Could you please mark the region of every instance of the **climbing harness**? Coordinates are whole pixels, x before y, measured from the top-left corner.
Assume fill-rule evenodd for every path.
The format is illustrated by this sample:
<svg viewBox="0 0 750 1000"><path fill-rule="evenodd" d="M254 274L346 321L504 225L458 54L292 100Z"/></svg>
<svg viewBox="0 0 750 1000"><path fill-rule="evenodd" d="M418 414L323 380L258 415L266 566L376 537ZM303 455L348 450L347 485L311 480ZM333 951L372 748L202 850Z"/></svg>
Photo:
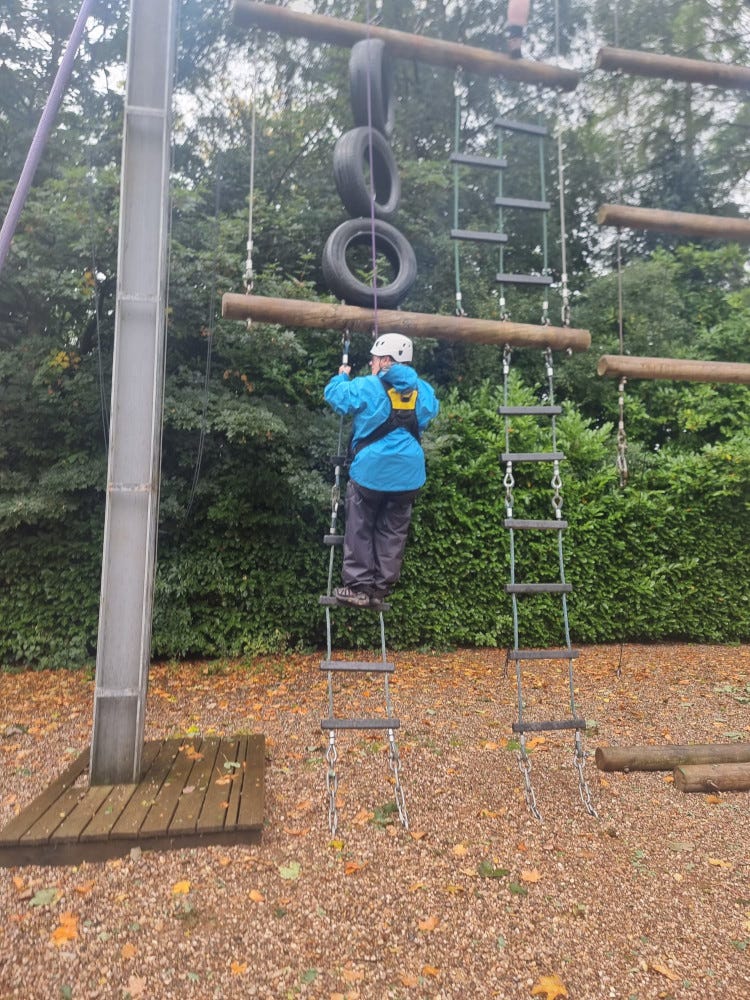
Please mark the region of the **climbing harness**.
<svg viewBox="0 0 750 1000"><path fill-rule="evenodd" d="M579 795L588 813L596 817L584 771L585 755L581 735L587 723L577 714L573 663L580 653L571 647L567 600L572 587L565 579L562 533L567 527L567 521L563 519L563 485L559 467L565 455L558 451L556 417L563 411L554 401L554 369L551 349L547 348L544 354L547 384L545 405L534 406L514 406L509 403L509 385L511 366L511 351L507 345L503 355L503 403L498 412L504 417L505 447L501 460L504 465L505 511L504 527L509 530L510 561L510 582L505 588L512 598L513 648L508 651L508 660L516 663L517 722L512 724L512 730L518 737L517 761L523 780L527 806L535 819L541 819L531 778L531 764L526 734L550 731L570 730L574 732L573 764L577 772ZM528 721L523 717L526 705L523 693L522 663L537 660L567 660L570 718L545 721ZM561 603L563 646L555 649L525 649L520 646L519 597L540 594L559 595ZM553 532L557 537L557 557L559 582L530 583L516 581L517 531L528 532L536 531ZM552 519L523 519L515 517L515 496L517 485L514 475L514 467L524 463L552 463L551 489ZM551 423L551 450L547 452L510 452L510 442L512 418L526 415L550 417Z"/></svg>
<svg viewBox="0 0 750 1000"><path fill-rule="evenodd" d="M321 728L328 733L326 753L326 788L328 799L328 819L331 836L335 835L339 823L337 800L339 777L337 769L339 754L337 743L337 733L342 730L370 730L386 732L388 744L388 766L392 779L396 808L403 827L408 830L409 823L401 777L401 764L395 734L401 723L393 714L389 679L395 668L394 663L387 660L384 614L390 606L382 602L376 609L379 622L381 659L374 661L357 661L333 659L333 633L331 608L339 606L333 591L336 547L343 546L344 535L339 532L338 522L341 503L341 486L347 458L343 453L343 415L339 422L337 454L334 458L334 482L331 494L331 513L329 533L324 536L324 543L330 547L326 595L318 599L325 608L326 626L326 658L319 667L327 673L327 691L328 717L321 720ZM384 685L385 716L372 718L347 718L336 716L334 706L335 685L334 676L345 674L382 674ZM342 364L349 364L350 336L346 330L343 339Z"/></svg>
<svg viewBox="0 0 750 1000"><path fill-rule="evenodd" d="M403 393L393 387L388 388L384 379L378 379L388 398L391 406L391 411L387 419L369 434L359 439L354 444L351 438L347 450L347 458L349 463L362 449L379 440L398 429L404 429L413 435L419 442L421 438L416 413L418 390L414 389Z"/></svg>

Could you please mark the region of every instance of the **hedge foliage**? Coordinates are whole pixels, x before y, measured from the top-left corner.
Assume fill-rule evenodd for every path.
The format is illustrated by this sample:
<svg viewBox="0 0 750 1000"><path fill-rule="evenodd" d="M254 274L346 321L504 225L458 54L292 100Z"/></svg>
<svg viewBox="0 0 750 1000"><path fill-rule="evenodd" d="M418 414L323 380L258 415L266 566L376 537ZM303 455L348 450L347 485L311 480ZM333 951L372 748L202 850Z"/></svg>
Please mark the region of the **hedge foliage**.
<svg viewBox="0 0 750 1000"><path fill-rule="evenodd" d="M558 444L569 459L562 466L564 513L571 527L563 536L566 578L575 587L568 601L572 642L584 643L632 640L744 641L750 638L750 542L746 528L750 501L750 436L746 431L696 454L667 450L632 456L630 485L621 490L617 478L611 425L597 427L568 403L558 422ZM317 600L327 584L328 552L321 540L329 525L330 500L323 470L318 473L318 489L293 490L274 471L272 456L252 477L259 495L249 497L231 462L212 489L215 501L194 518L178 525L162 514L153 632L153 655L165 658L240 656L325 644L324 613ZM430 475L416 506L402 580L389 615L388 640L393 647L505 646L514 641L510 599L503 590L510 573L509 534L503 527L505 492L499 457L505 446L498 387L483 385L462 397L455 389L443 396L442 412L425 439ZM91 660L95 653L104 500L102 490L89 487L75 494L58 520L6 530L0 558L0 663L74 667ZM516 580L523 582L558 580L557 532L515 532ZM564 641L560 598L519 598L520 646L549 646ZM549 466L517 467L513 509L516 517L551 517ZM334 644L378 646L376 617L342 609L333 613ZM543 450L545 424L524 416L511 422L512 450ZM511 403L532 403L535 394L517 378L512 383ZM165 483L165 510L169 510L170 483Z"/></svg>

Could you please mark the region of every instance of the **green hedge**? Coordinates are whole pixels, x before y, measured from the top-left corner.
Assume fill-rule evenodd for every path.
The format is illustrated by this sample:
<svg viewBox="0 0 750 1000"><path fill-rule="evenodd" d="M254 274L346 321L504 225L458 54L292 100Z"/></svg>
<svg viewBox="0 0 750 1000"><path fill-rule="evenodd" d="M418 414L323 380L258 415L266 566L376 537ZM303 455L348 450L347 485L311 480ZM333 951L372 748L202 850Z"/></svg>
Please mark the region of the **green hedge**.
<svg viewBox="0 0 750 1000"><path fill-rule="evenodd" d="M558 422L559 445L570 459L563 464L566 578L575 588L568 601L572 641L590 643L620 640L730 642L750 639L750 543L747 526L750 497L750 438L745 434L696 454L656 453L634 462L629 486L619 489L610 427L595 428L568 406ZM329 525L330 505L324 488L312 504L310 483L298 494L280 479L255 497L252 478L243 480L235 467L213 471L212 495L222 498L173 531L166 525L160 538L153 635L154 656L169 658L237 656L321 645L325 642L325 618L317 599L326 588L328 553L321 540ZM514 640L510 601L503 589L509 574L509 538L502 526L505 498L499 456L505 445L497 390L484 387L465 400L450 394L426 442L430 477L416 507L403 575L388 622L388 642L395 647L505 646ZM96 640L103 512L103 494L94 491L77 497L74 520L4 531L0 562L0 663L76 667L93 659ZM516 532L516 579L528 581L557 579L557 533ZM563 640L559 598L520 598L519 639L522 646L553 645ZM550 517L549 467L516 470L514 514L527 517ZM378 646L375 616L343 610L333 614L334 644ZM546 446L536 422L526 418L513 422L513 450L533 450ZM528 390L515 383L512 402L530 402Z"/></svg>

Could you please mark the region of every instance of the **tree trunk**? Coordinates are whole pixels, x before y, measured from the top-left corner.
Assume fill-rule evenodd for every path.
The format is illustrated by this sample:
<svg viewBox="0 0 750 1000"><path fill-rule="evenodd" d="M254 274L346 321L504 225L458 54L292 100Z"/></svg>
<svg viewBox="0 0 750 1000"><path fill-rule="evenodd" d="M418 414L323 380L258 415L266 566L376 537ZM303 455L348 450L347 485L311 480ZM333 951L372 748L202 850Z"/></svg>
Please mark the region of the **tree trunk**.
<svg viewBox="0 0 750 1000"><path fill-rule="evenodd" d="M750 763L750 744L714 744L704 745L673 745L616 747L598 747L595 752L595 762L598 769L606 772L623 771L658 771L678 768L682 765L710 765L724 763Z"/></svg>
<svg viewBox="0 0 750 1000"><path fill-rule="evenodd" d="M629 50L618 48L606 47L600 50L596 62L596 67L603 70L622 71L634 75L711 85L731 89L750 90L750 67L691 59L647 52Z"/></svg>
<svg viewBox="0 0 750 1000"><path fill-rule="evenodd" d="M750 219L735 218L611 204L605 204L600 207L597 217L597 224L602 225L667 232L687 236L701 236L706 238L745 243L750 242Z"/></svg>
<svg viewBox="0 0 750 1000"><path fill-rule="evenodd" d="M597 373L601 376L632 379L665 380L716 383L750 384L750 364L666 358L654 358L625 355L604 355L598 360Z"/></svg>
<svg viewBox="0 0 750 1000"><path fill-rule="evenodd" d="M585 351L590 347L591 338L588 330L542 326L447 315L437 315L378 309L377 314L378 329L403 333L409 337L442 339L457 342L532 347L542 350L546 348ZM222 298L222 316L227 319L248 320L285 326L372 332L375 326L376 312L366 308L315 301L276 298L227 293Z"/></svg>
<svg viewBox="0 0 750 1000"><path fill-rule="evenodd" d="M550 64L521 59L514 59L507 55L475 47L348 20L301 12L274 4L253 2L253 0L233 0L233 22L242 27L258 27L283 34L305 37L314 41L350 46L363 39L370 38L381 39L386 44L390 55L437 65L462 68L468 72L501 77L571 91L578 85L580 74L572 70Z"/></svg>
<svg viewBox="0 0 750 1000"><path fill-rule="evenodd" d="M680 766L674 769L674 787L683 792L703 792L746 791L750 790L750 763L722 763Z"/></svg>

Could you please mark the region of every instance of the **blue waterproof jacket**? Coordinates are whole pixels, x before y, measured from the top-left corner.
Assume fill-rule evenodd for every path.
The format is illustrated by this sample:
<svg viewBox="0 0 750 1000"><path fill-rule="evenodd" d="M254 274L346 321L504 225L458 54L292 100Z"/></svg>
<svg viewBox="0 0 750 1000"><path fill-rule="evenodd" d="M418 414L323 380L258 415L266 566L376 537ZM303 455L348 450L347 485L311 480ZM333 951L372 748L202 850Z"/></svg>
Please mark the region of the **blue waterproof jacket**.
<svg viewBox="0 0 750 1000"><path fill-rule="evenodd" d="M325 399L337 414L354 416L352 445L356 446L357 441L367 436L387 420L391 412L391 404L386 390L392 386L400 392L407 392L417 388L416 416L420 434L439 412L439 403L431 386L419 377L412 367L402 364L393 364L389 369L378 374L352 378L344 374L336 374L328 383L324 392ZM350 478L366 488L389 492L418 489L426 480L424 456L421 446L412 433L404 428L397 428L385 436L363 447L353 460L350 469Z"/></svg>

